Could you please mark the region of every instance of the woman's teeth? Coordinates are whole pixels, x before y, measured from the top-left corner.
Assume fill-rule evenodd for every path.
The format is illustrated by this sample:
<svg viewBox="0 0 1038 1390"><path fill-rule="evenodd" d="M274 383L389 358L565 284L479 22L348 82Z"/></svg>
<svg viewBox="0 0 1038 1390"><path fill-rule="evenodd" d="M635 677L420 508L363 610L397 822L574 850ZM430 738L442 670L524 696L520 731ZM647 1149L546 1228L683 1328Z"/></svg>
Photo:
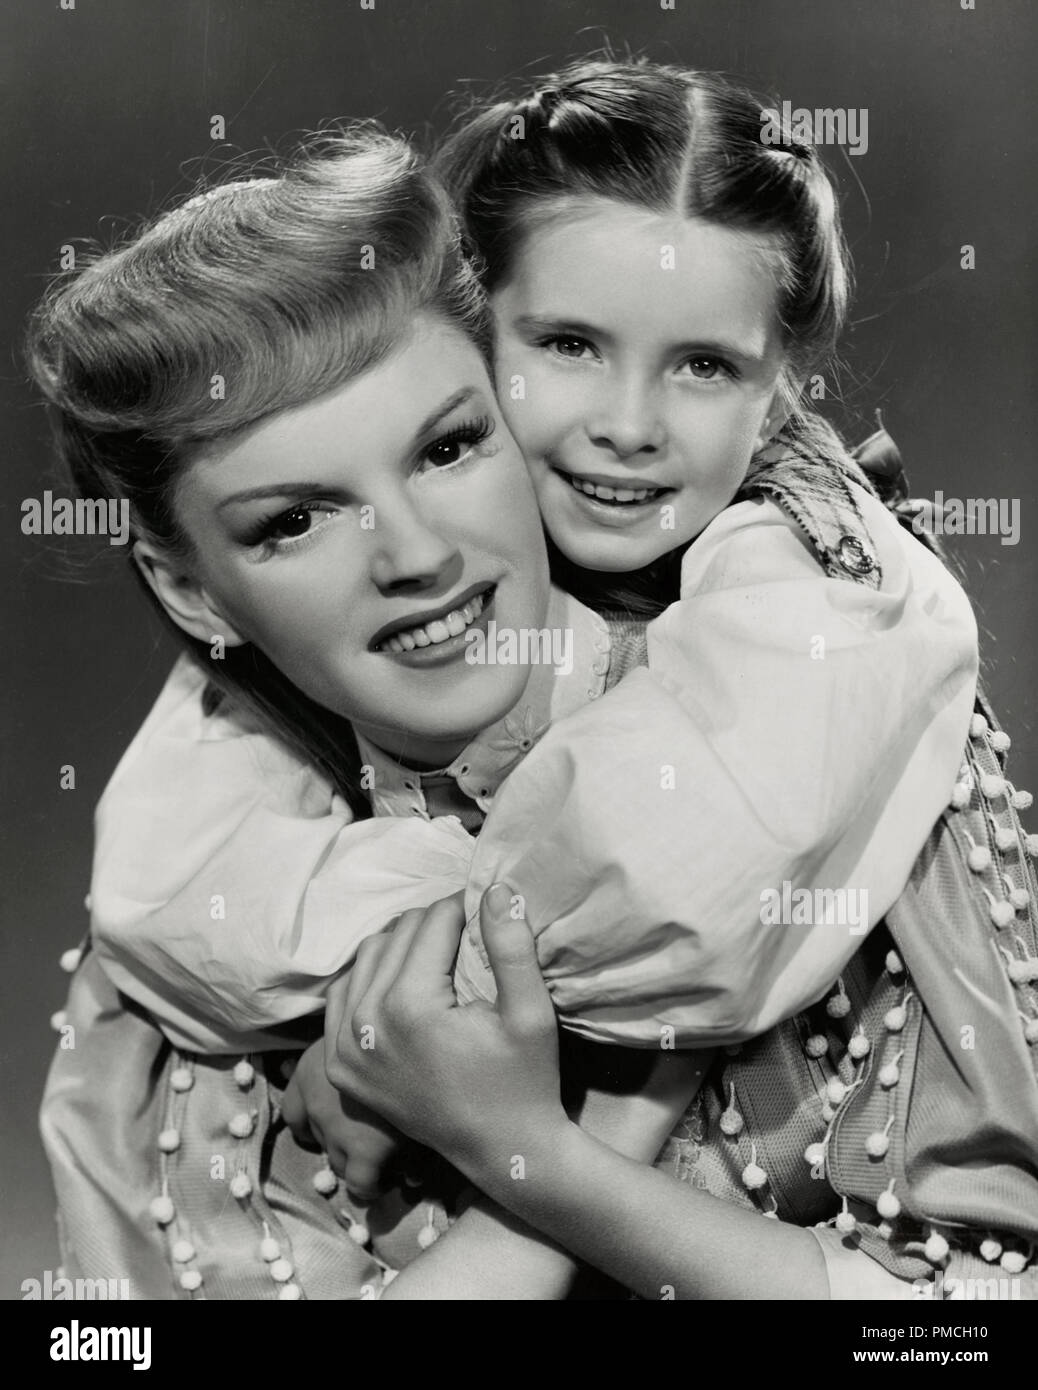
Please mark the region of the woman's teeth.
<svg viewBox="0 0 1038 1390"><path fill-rule="evenodd" d="M575 489L597 500L616 503L640 503L655 497L666 489L652 488L636 489L624 487L617 488L600 484L594 484L564 473L562 475Z"/></svg>
<svg viewBox="0 0 1038 1390"><path fill-rule="evenodd" d="M380 643L378 649L395 653L408 652L414 649L442 643L461 634L482 613L487 597L486 592L475 596L458 609L450 612L442 619L436 619L424 625L393 634Z"/></svg>

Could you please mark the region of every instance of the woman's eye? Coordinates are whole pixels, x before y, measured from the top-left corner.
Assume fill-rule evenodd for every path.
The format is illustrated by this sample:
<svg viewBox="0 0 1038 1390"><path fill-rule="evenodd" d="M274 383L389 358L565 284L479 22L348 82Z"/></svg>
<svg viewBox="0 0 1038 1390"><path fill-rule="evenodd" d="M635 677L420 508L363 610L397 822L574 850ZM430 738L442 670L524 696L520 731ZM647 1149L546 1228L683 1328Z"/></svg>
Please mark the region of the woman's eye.
<svg viewBox="0 0 1038 1390"><path fill-rule="evenodd" d="M309 531L313 515L308 509L298 508L278 518L272 525L270 533L272 537L291 539L297 538Z"/></svg>
<svg viewBox="0 0 1038 1390"><path fill-rule="evenodd" d="M433 444L426 452L426 459L436 467L447 467L459 462L467 453L471 447L471 443L458 439L442 441Z"/></svg>
<svg viewBox="0 0 1038 1390"><path fill-rule="evenodd" d="M247 545L264 545L270 550L287 548L294 542L303 541L334 515L332 508L315 502L297 505L263 522L255 532L247 538Z"/></svg>
<svg viewBox="0 0 1038 1390"><path fill-rule="evenodd" d="M459 464L480 447L494 432L495 422L487 416L475 421L461 425L445 434L424 449L421 458L435 469L445 469Z"/></svg>

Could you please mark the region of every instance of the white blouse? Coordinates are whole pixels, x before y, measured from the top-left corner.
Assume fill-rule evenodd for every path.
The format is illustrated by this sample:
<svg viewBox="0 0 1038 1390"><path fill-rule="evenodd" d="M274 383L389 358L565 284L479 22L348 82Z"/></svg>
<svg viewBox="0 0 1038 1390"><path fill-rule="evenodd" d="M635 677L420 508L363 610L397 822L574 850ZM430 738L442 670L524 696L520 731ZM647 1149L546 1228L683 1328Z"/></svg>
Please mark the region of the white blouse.
<svg viewBox="0 0 1038 1390"><path fill-rule="evenodd" d="M573 629L575 657L570 675L536 666L522 704L471 744L448 770L488 815L477 842L451 816L428 821L419 778L367 745L361 751L375 769L375 820L357 823L324 779L268 738L223 715L202 716L202 675L182 660L121 763L98 808L92 933L116 986L151 1010L174 1044L204 1053L286 1046L293 1021L320 1010L327 982L350 963L359 941L410 907L424 906L465 886L470 920L488 884L504 879L522 896L549 987L568 1024L591 1037L643 1046L713 1044L752 1036L818 999L900 892L957 776L972 710L977 672L977 626L956 580L879 503L855 489L884 573L880 591L825 576L794 523L770 500L739 502L720 514L685 555L680 601L648 627L649 663L602 696L609 644L603 621L566 596L554 594L548 623ZM457 981L461 998L494 996L475 928L462 944Z"/></svg>

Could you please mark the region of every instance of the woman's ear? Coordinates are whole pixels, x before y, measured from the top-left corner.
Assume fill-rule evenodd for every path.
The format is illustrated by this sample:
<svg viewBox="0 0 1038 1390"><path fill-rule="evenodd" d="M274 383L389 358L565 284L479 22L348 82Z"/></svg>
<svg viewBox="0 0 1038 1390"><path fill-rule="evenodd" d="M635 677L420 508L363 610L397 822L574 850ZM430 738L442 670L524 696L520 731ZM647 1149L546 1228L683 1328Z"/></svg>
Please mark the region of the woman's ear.
<svg viewBox="0 0 1038 1390"><path fill-rule="evenodd" d="M222 638L227 646L240 646L248 642L215 606L204 588L183 560L163 549L147 542L138 541L133 547L133 558L148 585L168 615L185 633L209 645L216 636Z"/></svg>

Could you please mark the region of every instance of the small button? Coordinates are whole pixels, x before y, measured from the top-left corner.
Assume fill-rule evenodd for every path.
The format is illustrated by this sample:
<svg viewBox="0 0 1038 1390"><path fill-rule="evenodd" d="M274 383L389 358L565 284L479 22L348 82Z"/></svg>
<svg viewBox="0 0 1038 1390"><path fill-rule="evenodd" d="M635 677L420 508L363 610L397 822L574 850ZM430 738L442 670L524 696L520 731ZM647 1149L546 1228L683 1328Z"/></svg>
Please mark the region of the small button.
<svg viewBox="0 0 1038 1390"><path fill-rule="evenodd" d="M876 561L856 536L846 535L839 540L836 549L836 557L839 564L850 573L863 576L872 573L876 566Z"/></svg>

